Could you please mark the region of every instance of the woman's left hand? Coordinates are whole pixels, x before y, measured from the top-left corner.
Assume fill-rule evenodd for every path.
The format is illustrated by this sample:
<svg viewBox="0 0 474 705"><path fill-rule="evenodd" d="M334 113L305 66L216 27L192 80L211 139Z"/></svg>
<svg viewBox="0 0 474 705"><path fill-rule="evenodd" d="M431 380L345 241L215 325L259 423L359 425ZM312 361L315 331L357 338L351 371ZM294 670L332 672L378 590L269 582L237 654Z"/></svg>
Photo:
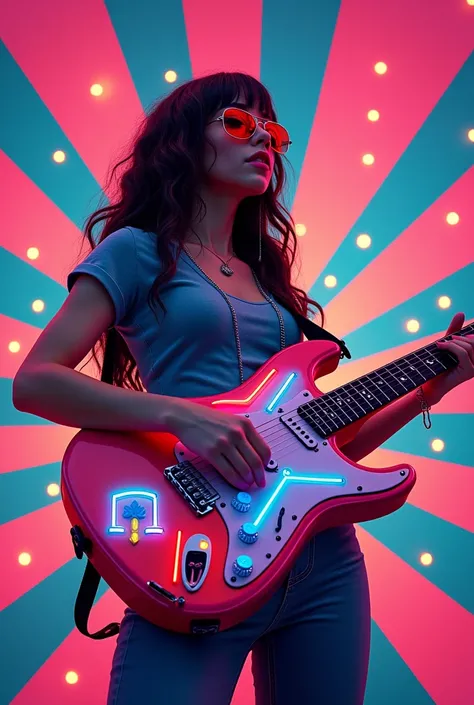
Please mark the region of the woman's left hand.
<svg viewBox="0 0 474 705"><path fill-rule="evenodd" d="M464 382L474 377L474 335L469 335L459 336L454 334L455 331L459 331L463 326L465 317L463 313L456 313L453 318L448 328L446 336L451 336L452 340L436 343L440 350L445 350L453 355L457 358L459 363L456 367L444 372L433 379L428 381L422 385L425 398L428 406L432 406L438 403L450 390Z"/></svg>

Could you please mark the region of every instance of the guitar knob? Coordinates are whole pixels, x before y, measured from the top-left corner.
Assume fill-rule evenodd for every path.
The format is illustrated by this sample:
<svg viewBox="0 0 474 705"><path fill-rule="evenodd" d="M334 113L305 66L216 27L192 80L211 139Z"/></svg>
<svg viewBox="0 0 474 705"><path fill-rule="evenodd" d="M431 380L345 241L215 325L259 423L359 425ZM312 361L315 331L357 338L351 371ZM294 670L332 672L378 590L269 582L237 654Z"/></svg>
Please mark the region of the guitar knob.
<svg viewBox="0 0 474 705"><path fill-rule="evenodd" d="M240 577L248 577L251 573L253 569L253 563L252 558L246 555L239 555L233 563L232 567L234 574Z"/></svg>
<svg viewBox="0 0 474 705"><path fill-rule="evenodd" d="M245 492L240 492L235 496L234 496L231 502L232 507L233 507L238 511L243 513L247 512L250 508L251 500L251 495Z"/></svg>
<svg viewBox="0 0 474 705"><path fill-rule="evenodd" d="M254 543L258 537L258 533L257 528L252 522L247 522L242 525L239 529L238 534L239 539L245 543L250 544Z"/></svg>

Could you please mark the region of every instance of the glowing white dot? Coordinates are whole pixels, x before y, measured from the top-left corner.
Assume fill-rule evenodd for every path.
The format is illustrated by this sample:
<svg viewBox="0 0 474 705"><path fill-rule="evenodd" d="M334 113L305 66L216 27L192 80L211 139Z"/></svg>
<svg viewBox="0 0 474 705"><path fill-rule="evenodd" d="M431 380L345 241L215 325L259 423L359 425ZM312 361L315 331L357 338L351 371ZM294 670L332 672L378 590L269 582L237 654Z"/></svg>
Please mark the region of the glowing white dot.
<svg viewBox="0 0 474 705"><path fill-rule="evenodd" d="M165 80L169 83L174 83L177 79L177 74L174 70L169 70L165 72L164 76Z"/></svg>
<svg viewBox="0 0 474 705"><path fill-rule="evenodd" d="M439 297L437 301L439 308L444 309L446 309L450 307L452 303L451 298L445 295L443 295Z"/></svg>
<svg viewBox="0 0 474 705"><path fill-rule="evenodd" d="M386 73L388 69L387 64L383 62L380 61L375 64L374 69L377 74L382 75Z"/></svg>
<svg viewBox="0 0 474 705"><path fill-rule="evenodd" d="M38 248L34 247L30 247L27 251L27 256L30 260L34 260L38 258L39 256L39 252Z"/></svg>
<svg viewBox="0 0 474 705"><path fill-rule="evenodd" d="M374 122L379 120L380 116L380 114L378 110L372 109L371 111L370 109L367 115L367 116L369 120L370 121Z"/></svg>
<svg viewBox="0 0 474 705"><path fill-rule="evenodd" d="M414 319L411 319L406 322L406 326L405 326L407 331L413 333L418 332L420 328L420 324L418 320Z"/></svg>
<svg viewBox="0 0 474 705"><path fill-rule="evenodd" d="M370 236L369 235L364 233L357 236L356 241L357 246L361 249L366 249L370 246L372 241Z"/></svg>
<svg viewBox="0 0 474 705"><path fill-rule="evenodd" d="M13 353L15 353L19 352L20 348L20 343L17 341L11 341L8 345L8 350Z"/></svg>
<svg viewBox="0 0 474 705"><path fill-rule="evenodd" d="M61 150L57 150L53 155L53 160L57 163L62 163L65 161L66 157L65 152Z"/></svg>
<svg viewBox="0 0 474 705"><path fill-rule="evenodd" d="M375 159L374 155L373 155L369 153L363 155L362 160L363 164L369 166L374 164L375 160Z"/></svg>
<svg viewBox="0 0 474 705"><path fill-rule="evenodd" d="M455 225L459 223L460 219L459 214L455 212L449 212L446 217L446 222L451 225Z"/></svg>
<svg viewBox="0 0 474 705"><path fill-rule="evenodd" d="M103 94L104 90L103 86L100 84L95 84L91 85L90 91L91 95L97 97Z"/></svg>
<svg viewBox="0 0 474 705"><path fill-rule="evenodd" d="M303 224L300 223L295 225L295 231L297 236L303 236L307 233L306 226Z"/></svg>
<svg viewBox="0 0 474 705"><path fill-rule="evenodd" d="M434 439L431 444L431 447L433 451L437 452L441 452L445 447L445 442L440 439Z"/></svg>
<svg viewBox="0 0 474 705"><path fill-rule="evenodd" d="M31 562L32 558L30 554L26 552L21 552L18 557L18 561L20 565L25 566L29 565Z"/></svg>
<svg viewBox="0 0 474 705"><path fill-rule="evenodd" d="M430 553L426 552L422 553L420 557L420 561L422 565L427 566L431 565L433 562L433 557Z"/></svg>
<svg viewBox="0 0 474 705"><path fill-rule="evenodd" d="M72 685L77 683L79 679L78 674L74 671L68 671L65 676L65 679L67 683Z"/></svg>
<svg viewBox="0 0 474 705"><path fill-rule="evenodd" d="M50 496L55 496L59 495L60 491L60 486L56 483L50 483L47 487L47 494Z"/></svg>
<svg viewBox="0 0 474 705"><path fill-rule="evenodd" d="M32 304L32 307L33 311L37 312L41 312L44 310L45 306L44 302L42 300L38 299L39 300L35 300Z"/></svg>
<svg viewBox="0 0 474 705"><path fill-rule="evenodd" d="M324 279L324 283L327 288L334 288L337 284L337 280L335 276L333 275L327 275Z"/></svg>

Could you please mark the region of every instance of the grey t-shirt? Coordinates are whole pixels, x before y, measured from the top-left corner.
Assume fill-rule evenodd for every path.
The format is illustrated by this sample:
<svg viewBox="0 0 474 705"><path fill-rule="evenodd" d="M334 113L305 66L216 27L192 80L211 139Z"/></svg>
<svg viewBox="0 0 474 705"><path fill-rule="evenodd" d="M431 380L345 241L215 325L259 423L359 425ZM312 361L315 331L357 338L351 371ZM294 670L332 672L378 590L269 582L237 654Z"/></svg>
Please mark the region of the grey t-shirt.
<svg viewBox="0 0 474 705"><path fill-rule="evenodd" d="M155 306L155 315L148 305L147 296L154 280L161 270L156 250L156 235L133 227L125 227L112 233L103 241L68 275L67 284L69 292L80 273L91 275L98 279L109 293L115 307L115 326L126 342L137 363L141 378L147 391L172 396L189 398L224 393L240 385L235 339L230 309L224 299L186 253L182 253L178 261L176 275L159 291L168 312L165 317L159 306ZM260 366L280 349L279 321L270 303L253 303L228 295L237 315L243 359L244 379L250 377ZM287 347L303 339L295 320L286 309L279 305L284 320Z"/></svg>

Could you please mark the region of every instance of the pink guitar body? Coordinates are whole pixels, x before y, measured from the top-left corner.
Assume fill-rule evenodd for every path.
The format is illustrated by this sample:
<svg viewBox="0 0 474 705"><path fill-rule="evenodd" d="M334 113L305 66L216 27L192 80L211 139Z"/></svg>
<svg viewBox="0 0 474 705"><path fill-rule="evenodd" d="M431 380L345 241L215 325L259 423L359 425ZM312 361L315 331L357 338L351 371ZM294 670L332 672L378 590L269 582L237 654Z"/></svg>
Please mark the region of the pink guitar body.
<svg viewBox="0 0 474 705"><path fill-rule="evenodd" d="M296 410L323 395L312 382L337 368L340 348L333 342L305 341L276 354L241 386L223 395L195 399L191 401L236 414L247 414L273 451L263 489L253 484L245 494L226 482L214 468L184 447L175 436L164 433L129 433L82 430L71 440L62 463L62 498L69 520L89 541L88 558L113 591L130 607L154 624L177 632L198 633L228 629L255 612L282 583L302 548L312 535L329 527L374 519L396 511L406 500L417 479L413 467L405 465L373 469L351 461L338 449L355 435L361 422L349 423L337 433L322 435L311 424L311 410L305 421Z"/></svg>

